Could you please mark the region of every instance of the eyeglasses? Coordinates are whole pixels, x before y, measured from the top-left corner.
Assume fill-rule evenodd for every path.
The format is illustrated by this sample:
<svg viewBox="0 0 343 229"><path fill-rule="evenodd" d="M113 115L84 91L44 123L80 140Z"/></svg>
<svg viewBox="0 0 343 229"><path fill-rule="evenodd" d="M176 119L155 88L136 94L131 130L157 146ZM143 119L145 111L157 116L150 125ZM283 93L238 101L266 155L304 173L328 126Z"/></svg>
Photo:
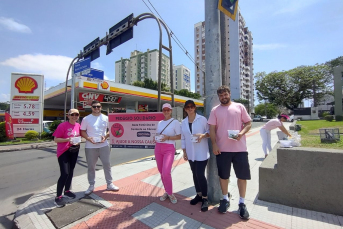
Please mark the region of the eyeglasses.
<svg viewBox="0 0 343 229"><path fill-rule="evenodd" d="M166 112L168 112L172 110L170 109L164 109L161 111Z"/></svg>
<svg viewBox="0 0 343 229"><path fill-rule="evenodd" d="M69 116L79 116L79 114L77 113L72 113L74 114L69 114Z"/></svg>
<svg viewBox="0 0 343 229"><path fill-rule="evenodd" d="M189 109L190 108L194 109L196 107L194 106L186 106L185 109Z"/></svg>
<svg viewBox="0 0 343 229"><path fill-rule="evenodd" d="M95 108L93 109L97 108L101 108L101 106L92 106L92 108Z"/></svg>

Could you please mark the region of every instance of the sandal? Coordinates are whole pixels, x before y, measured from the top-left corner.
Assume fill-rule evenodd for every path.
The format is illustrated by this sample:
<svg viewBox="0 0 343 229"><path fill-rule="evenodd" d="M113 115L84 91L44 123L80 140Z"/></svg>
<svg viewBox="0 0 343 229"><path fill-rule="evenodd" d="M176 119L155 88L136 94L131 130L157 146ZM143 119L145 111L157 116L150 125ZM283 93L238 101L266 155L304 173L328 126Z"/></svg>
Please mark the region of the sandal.
<svg viewBox="0 0 343 229"><path fill-rule="evenodd" d="M160 201L165 201L167 199L168 195L166 192L160 197Z"/></svg>
<svg viewBox="0 0 343 229"><path fill-rule="evenodd" d="M177 201L176 197L172 194L173 195L168 195L169 199L170 199L171 203L176 204L177 202Z"/></svg>

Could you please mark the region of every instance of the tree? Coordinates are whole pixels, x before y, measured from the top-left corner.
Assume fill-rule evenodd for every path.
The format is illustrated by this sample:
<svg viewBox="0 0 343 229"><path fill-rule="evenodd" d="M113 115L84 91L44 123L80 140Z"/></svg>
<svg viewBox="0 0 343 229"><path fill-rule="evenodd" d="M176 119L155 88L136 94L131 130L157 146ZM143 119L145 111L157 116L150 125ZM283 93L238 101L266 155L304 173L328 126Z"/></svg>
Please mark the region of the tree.
<svg viewBox="0 0 343 229"><path fill-rule="evenodd" d="M316 106L324 95L329 93L332 89L332 75L330 74L330 70L328 66L324 64L317 64L313 66L302 66L286 71L279 72L275 71L268 74L264 72L260 72L255 75L256 83L255 83L258 99L263 100L268 99L269 102L276 105L280 105L292 110L300 105L304 99L313 99Z"/></svg>
<svg viewBox="0 0 343 229"><path fill-rule="evenodd" d="M331 75L332 73L333 75L333 68L339 66L343 66L343 56L339 56L341 57L338 57L329 61L328 60L325 64L329 67Z"/></svg>
<svg viewBox="0 0 343 229"><path fill-rule="evenodd" d="M189 89L182 89L178 91L176 90L174 90L174 94L187 97L190 98L198 99L201 98L201 95L197 93L194 93L187 90Z"/></svg>
<svg viewBox="0 0 343 229"><path fill-rule="evenodd" d="M255 106L255 113L256 115L260 115L262 116L266 115L268 119L269 119L276 116L279 113L277 108L274 104L268 103L262 103Z"/></svg>
<svg viewBox="0 0 343 229"><path fill-rule="evenodd" d="M9 109L10 105L9 102L0 102L0 110L5 110L5 111Z"/></svg>
<svg viewBox="0 0 343 229"><path fill-rule="evenodd" d="M144 82L140 81L136 81L132 83L133 86L142 87L144 88Z"/></svg>
<svg viewBox="0 0 343 229"><path fill-rule="evenodd" d="M235 99L232 101L246 105L250 104L249 103L249 101L245 99L240 99L242 98L238 99Z"/></svg>

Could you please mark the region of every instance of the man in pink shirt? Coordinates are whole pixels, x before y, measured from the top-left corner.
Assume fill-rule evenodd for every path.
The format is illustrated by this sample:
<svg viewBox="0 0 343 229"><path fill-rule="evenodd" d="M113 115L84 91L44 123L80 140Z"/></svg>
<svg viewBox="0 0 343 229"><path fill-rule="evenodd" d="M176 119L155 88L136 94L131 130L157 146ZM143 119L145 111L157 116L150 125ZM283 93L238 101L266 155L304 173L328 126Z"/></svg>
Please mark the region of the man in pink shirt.
<svg viewBox="0 0 343 229"><path fill-rule="evenodd" d="M217 88L217 93L221 104L212 109L208 122L210 126L210 136L213 148L213 152L216 156L218 171L223 198L220 202L220 205L218 211L222 213L226 213L230 205L230 195L228 192L228 188L231 166L232 163L236 174L240 197L239 204L239 216L244 219L249 219L249 214L245 205L244 200L246 192L247 180L251 179L246 142L246 138L245 134L251 129L251 119L245 108L242 104L233 102L231 100L231 95L229 87L224 85ZM229 130L237 130L237 134L235 134L229 138Z"/></svg>

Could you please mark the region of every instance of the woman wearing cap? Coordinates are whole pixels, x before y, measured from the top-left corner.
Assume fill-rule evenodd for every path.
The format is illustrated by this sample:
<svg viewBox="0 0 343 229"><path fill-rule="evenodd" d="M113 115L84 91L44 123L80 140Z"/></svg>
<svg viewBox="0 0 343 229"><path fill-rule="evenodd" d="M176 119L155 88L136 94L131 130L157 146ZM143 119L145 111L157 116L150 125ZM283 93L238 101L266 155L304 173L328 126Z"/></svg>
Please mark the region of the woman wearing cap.
<svg viewBox="0 0 343 229"><path fill-rule="evenodd" d="M270 152L272 150L271 145L271 135L270 131L278 127L280 130L288 136L291 137L291 134L287 131L282 122L283 122L287 121L288 117L287 115L281 114L283 115L279 115L278 118L274 119L272 119L269 121L261 128L260 133L263 142L262 145L262 147L266 158L268 155L267 148L269 151Z"/></svg>
<svg viewBox="0 0 343 229"><path fill-rule="evenodd" d="M57 207L63 207L66 203L65 197L73 199L77 196L74 193L70 191L72 181L73 173L77 160L79 151L81 138L80 135L80 124L77 122L79 118L79 111L76 109L70 109L68 113L68 121L59 124L57 128L53 134L54 140L57 144L57 153L58 161L60 169L60 176L57 183L57 195L55 199L55 203ZM64 197L62 197L62 192L64 188Z"/></svg>
<svg viewBox="0 0 343 229"><path fill-rule="evenodd" d="M207 188L207 181L205 175L205 170L208 160L209 156L209 151L207 138L209 137L209 127L207 123L207 119L203 116L196 114L196 107L194 101L190 100L185 101L184 110L188 116L182 121L181 128L181 144L183 151L184 160L189 161L190 166L193 176L194 186L195 184L196 195L190 202L191 205L195 205L199 202L202 202L201 211L208 211Z"/></svg>
<svg viewBox="0 0 343 229"><path fill-rule="evenodd" d="M175 140L181 139L181 130L179 121L172 118L172 108L170 104L166 103L162 105L162 111L165 118L159 122L157 128L157 135L160 135L162 137L156 141L155 150L155 157L158 169L161 175L161 179L164 186L166 192L160 198L161 202L165 200L169 197L170 201L174 204L177 203L177 199L173 194L172 185L171 170L174 159L175 151Z"/></svg>

